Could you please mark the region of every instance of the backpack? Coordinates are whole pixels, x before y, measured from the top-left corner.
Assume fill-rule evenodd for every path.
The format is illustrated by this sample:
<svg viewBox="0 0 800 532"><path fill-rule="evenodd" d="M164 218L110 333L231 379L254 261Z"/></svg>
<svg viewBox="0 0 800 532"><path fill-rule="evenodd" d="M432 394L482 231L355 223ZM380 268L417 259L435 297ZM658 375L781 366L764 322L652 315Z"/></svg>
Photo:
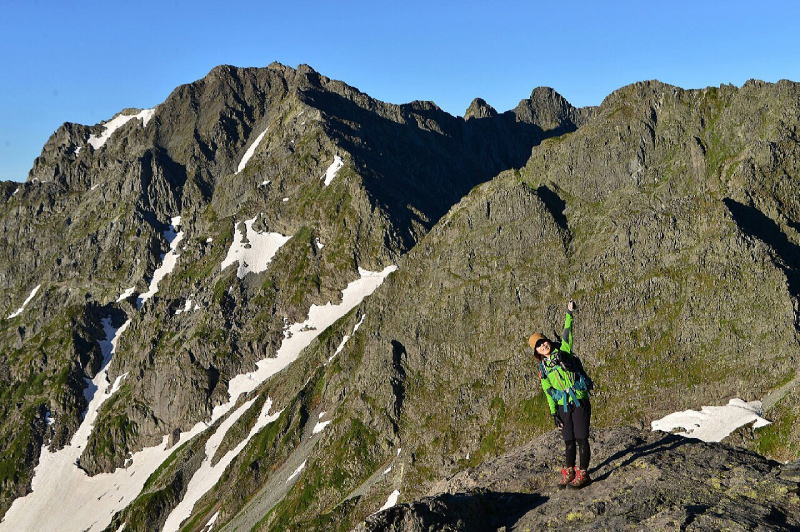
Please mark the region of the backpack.
<svg viewBox="0 0 800 532"><path fill-rule="evenodd" d="M557 359L558 365L564 370L575 374L574 385L566 390L558 390L554 388L549 388L548 392L557 404L561 399L565 399L563 407L565 412L568 411L569 397L576 406L580 406L580 401L574 393L576 391L584 391L589 393L593 390L594 386L593 382L586 372L579 357L575 353L564 355L558 352L553 356L559 357ZM541 379L549 375L552 371L548 372L544 362L539 362L539 374Z"/></svg>

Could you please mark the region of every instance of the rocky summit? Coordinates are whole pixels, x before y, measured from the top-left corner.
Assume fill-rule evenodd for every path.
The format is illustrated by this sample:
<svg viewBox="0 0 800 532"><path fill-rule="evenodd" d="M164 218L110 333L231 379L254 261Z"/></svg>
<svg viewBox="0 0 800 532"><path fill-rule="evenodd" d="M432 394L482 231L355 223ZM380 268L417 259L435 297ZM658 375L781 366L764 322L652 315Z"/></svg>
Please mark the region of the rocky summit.
<svg viewBox="0 0 800 532"><path fill-rule="evenodd" d="M652 80L621 87L596 107L576 108L551 88L539 87L510 111L500 112L478 97L459 118L426 101L387 104L301 64L297 69L274 63L264 68L216 67L202 79L177 88L154 109L125 109L98 125L64 124L47 141L24 183L0 182L0 530L39 529L92 530L281 530L440 527L587 527L792 528L797 495L784 465L800 458L798 316L800 289L800 84L786 81L686 90ZM549 483L559 447L525 339L536 330L555 338L568 299L576 299L575 346L594 382L595 483L578 493L555 493ZM644 426L674 413L717 427L713 432L739 448L619 427ZM747 406L746 420L721 430L724 403Z"/></svg>

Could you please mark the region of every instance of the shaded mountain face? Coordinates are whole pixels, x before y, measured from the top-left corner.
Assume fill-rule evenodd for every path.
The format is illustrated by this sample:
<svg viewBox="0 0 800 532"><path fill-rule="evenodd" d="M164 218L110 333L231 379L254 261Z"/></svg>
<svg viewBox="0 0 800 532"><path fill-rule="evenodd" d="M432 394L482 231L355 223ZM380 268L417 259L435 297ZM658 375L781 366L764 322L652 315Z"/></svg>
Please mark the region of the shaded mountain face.
<svg viewBox="0 0 800 532"><path fill-rule="evenodd" d="M91 396L89 382L104 366L105 318L116 328L129 321L107 373L111 382L124 375L119 390L102 406L78 465L91 475L123 466L130 454L210 417L214 407L228 400L228 380L253 368L254 362L274 355L286 336L288 324L304 321L311 305L336 301L347 284L359 277L359 268L378 271L409 250L464 193L505 169L524 165L533 147L547 137L575 130L592 112L575 110L551 89L537 90L548 97L523 100L518 108L501 115L467 120L449 115L427 101L396 106L375 100L344 83L327 79L304 65L295 70L275 63L266 68L217 67L201 80L178 88L154 110L126 109L104 124L93 126L66 123L50 137L25 184L2 183L0 218L0 304L5 319L0 323L0 397L1 511L27 490L43 444L54 451L68 443L80 424ZM256 264L269 234L282 243L268 266Z"/></svg>
<svg viewBox="0 0 800 532"><path fill-rule="evenodd" d="M349 529L385 505L431 495L440 481L550 432L552 424L525 341L536 330L554 337L567 299L577 299L576 348L597 386L593 402L595 427L650 421L667 413L737 397L765 400L770 427L737 431L734 441L780 459L797 458L797 281L800 86L789 81L687 91L657 82L636 83L614 92L598 108L576 109L551 89L537 88L513 110L500 114L478 99L461 119L428 102L388 105L305 67L294 69L275 64L263 69L215 68L205 79L179 88L155 110L127 110L103 126L64 125L49 141L25 185L4 184L0 267L3 357L0 374L3 509L33 484L33 495L17 501L7 515L19 516L38 501L34 463L62 447L76 456L70 479L106 472L139 484L115 502L98 493L87 521L73 511L76 527L114 530L191 529ZM529 489L516 498L440 501L447 514L485 504L539 504ZM600 457L623 444L600 438ZM91 377L114 393L92 396ZM555 457L560 443L540 440ZM774 517L758 514L757 523L768 527Z"/></svg>

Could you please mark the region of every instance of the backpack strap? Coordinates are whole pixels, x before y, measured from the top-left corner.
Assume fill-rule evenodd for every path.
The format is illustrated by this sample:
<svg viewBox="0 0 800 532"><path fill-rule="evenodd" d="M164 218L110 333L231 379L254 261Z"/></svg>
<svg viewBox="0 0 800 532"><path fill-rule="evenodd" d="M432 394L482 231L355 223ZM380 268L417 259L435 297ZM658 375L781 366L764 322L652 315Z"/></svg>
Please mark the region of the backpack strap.
<svg viewBox="0 0 800 532"><path fill-rule="evenodd" d="M548 389L549 394L557 404L563 399L564 400L563 409L564 413L568 412L570 399L577 407L581 404L575 393L576 389L580 390L581 388L576 387L577 382L565 390L559 390L553 387ZM551 373L557 369L557 366L548 372L547 366L542 361L540 364L540 378L543 374L546 378Z"/></svg>

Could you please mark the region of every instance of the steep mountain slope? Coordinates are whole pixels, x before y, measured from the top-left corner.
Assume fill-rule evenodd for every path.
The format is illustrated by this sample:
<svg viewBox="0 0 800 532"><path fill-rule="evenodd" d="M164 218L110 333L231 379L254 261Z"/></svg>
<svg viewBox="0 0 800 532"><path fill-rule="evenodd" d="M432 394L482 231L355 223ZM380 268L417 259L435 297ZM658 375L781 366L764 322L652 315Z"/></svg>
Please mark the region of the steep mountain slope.
<svg viewBox="0 0 800 532"><path fill-rule="evenodd" d="M76 464L90 475L118 470L141 450L187 437L202 419L224 424L237 399L229 395L234 377L252 370L256 361L273 358L290 335L310 330L294 330L289 324L303 324L313 304L336 303L349 282L371 278L366 270L380 271L413 246L466 191L506 168L521 166L541 139L573 130L591 117L592 109L576 110L550 89L537 89L514 110L500 115L483 107L465 119L452 117L427 101L398 105L382 103L304 66L296 70L277 64L262 69L216 68L200 81L179 87L155 110L126 110L97 127L66 123L49 139L25 184L2 183L0 279L0 307L7 310L0 325L0 384L1 512L27 491L43 444L54 452L71 442L94 398L97 409ZM114 394L95 398L91 379L113 383Z"/></svg>
<svg viewBox="0 0 800 532"><path fill-rule="evenodd" d="M325 371L319 409L337 414L291 490L276 506L262 505L262 528L346 526L376 510L394 490L404 501L422 494L437 480L549 430L550 422L524 341L533 330L557 331L564 302L572 296L582 304L576 327L578 350L598 385L595 401L595 423L600 426L656 419L671 411L719 403L730 396L756 400L794 377L798 368L796 326L797 204L799 85L787 82L687 91L652 81L625 87L608 97L591 121L574 133L541 143L521 172L508 172L470 192L399 264L399 270L363 305L364 323ZM748 443L783 459L796 458L800 435L790 421L797 416L790 399L765 413L776 424L751 435ZM224 523L235 510L223 486L207 499L209 515L220 508L219 522ZM336 341L307 352L303 360L325 362Z"/></svg>

